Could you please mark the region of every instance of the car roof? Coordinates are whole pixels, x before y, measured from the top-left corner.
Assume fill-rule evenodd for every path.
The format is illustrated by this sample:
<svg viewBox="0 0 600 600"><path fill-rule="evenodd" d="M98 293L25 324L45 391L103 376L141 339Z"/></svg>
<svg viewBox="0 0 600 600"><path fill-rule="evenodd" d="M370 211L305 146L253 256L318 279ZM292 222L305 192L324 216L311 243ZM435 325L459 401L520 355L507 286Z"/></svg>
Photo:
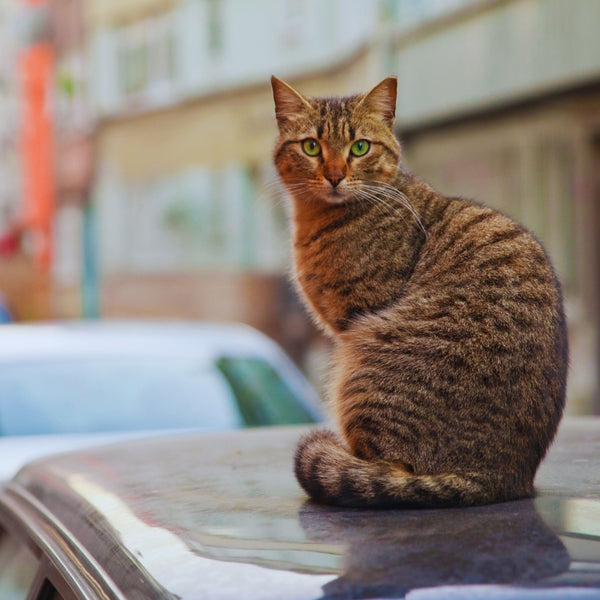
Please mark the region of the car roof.
<svg viewBox="0 0 600 600"><path fill-rule="evenodd" d="M278 352L277 346L267 337L249 326L238 323L220 323L189 321L134 320L82 320L9 324L0 326L0 362L55 358L84 358L92 356L152 356L181 355L212 356L224 353L272 355Z"/></svg>
<svg viewBox="0 0 600 600"><path fill-rule="evenodd" d="M32 498L90 552L115 581L124 576L123 560L131 561L165 597L197 598L201 592L210 598L364 598L383 597L424 599L449 598L594 598L600 587L600 490L590 474L600 472L600 419L564 421L556 442L537 475L537 498L464 509L364 511L321 506L309 502L293 479L292 460L295 444L306 428L290 427L198 435L189 434L137 440L43 459L26 466L9 486L10 493Z"/></svg>

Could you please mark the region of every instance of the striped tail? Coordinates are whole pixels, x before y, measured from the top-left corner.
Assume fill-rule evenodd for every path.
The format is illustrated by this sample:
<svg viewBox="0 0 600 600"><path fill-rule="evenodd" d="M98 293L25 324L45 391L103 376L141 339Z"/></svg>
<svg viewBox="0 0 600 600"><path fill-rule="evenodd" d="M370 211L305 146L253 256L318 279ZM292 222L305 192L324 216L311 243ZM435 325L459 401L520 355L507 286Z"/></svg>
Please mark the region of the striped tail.
<svg viewBox="0 0 600 600"><path fill-rule="evenodd" d="M453 474L415 475L391 463L364 460L350 454L341 441L332 431L320 430L306 435L301 439L295 454L295 474L299 483L312 499L320 503L359 508L424 508L479 505L506 500L505 494L498 493L498 478L489 477L482 473L470 474Z"/></svg>

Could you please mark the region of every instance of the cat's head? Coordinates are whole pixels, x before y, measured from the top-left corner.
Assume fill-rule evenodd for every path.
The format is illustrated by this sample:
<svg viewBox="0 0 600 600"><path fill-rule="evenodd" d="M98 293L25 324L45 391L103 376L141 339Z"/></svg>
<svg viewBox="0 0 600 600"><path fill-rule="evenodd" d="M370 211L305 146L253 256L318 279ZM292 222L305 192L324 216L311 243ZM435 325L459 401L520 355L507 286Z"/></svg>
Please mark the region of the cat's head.
<svg viewBox="0 0 600 600"><path fill-rule="evenodd" d="M281 80L271 77L279 133L274 152L274 161L282 181L293 197L324 201L334 204L361 200L365 201L381 187L392 183L396 176L400 160L400 146L393 133L397 84L397 79L387 77L366 94L340 98L318 98L306 97Z"/></svg>

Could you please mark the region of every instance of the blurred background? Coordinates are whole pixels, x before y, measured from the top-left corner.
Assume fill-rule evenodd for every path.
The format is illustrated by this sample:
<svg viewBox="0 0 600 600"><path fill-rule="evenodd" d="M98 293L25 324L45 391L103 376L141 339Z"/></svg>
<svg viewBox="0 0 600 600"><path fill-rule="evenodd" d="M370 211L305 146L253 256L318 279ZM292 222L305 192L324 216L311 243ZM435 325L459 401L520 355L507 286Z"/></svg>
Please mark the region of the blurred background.
<svg viewBox="0 0 600 600"><path fill-rule="evenodd" d="M600 321L600 0L0 0L0 319L37 320L54 318L157 317L245 321L277 339L317 384L326 366L327 344L311 325L288 282L290 262L285 204L270 160L276 132L269 79L274 73L310 96L364 92L389 73L400 78L396 126L408 167L445 194L469 196L503 210L529 226L546 244L564 284L572 352L568 412L576 414L599 413Z"/></svg>

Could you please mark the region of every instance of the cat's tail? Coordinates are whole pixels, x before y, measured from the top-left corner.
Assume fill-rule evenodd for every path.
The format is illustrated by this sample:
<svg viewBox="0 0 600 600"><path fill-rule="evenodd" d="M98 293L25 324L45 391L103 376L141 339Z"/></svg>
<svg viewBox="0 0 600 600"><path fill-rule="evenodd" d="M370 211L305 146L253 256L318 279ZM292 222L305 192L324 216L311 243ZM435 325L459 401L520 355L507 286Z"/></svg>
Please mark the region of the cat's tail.
<svg viewBox="0 0 600 600"><path fill-rule="evenodd" d="M295 473L299 483L312 499L320 503L359 508L390 508L467 506L485 504L506 499L498 495L496 485L483 474L453 474L415 475L389 462L364 460L352 455L333 432L326 430L318 430L307 435L300 440L295 457Z"/></svg>

